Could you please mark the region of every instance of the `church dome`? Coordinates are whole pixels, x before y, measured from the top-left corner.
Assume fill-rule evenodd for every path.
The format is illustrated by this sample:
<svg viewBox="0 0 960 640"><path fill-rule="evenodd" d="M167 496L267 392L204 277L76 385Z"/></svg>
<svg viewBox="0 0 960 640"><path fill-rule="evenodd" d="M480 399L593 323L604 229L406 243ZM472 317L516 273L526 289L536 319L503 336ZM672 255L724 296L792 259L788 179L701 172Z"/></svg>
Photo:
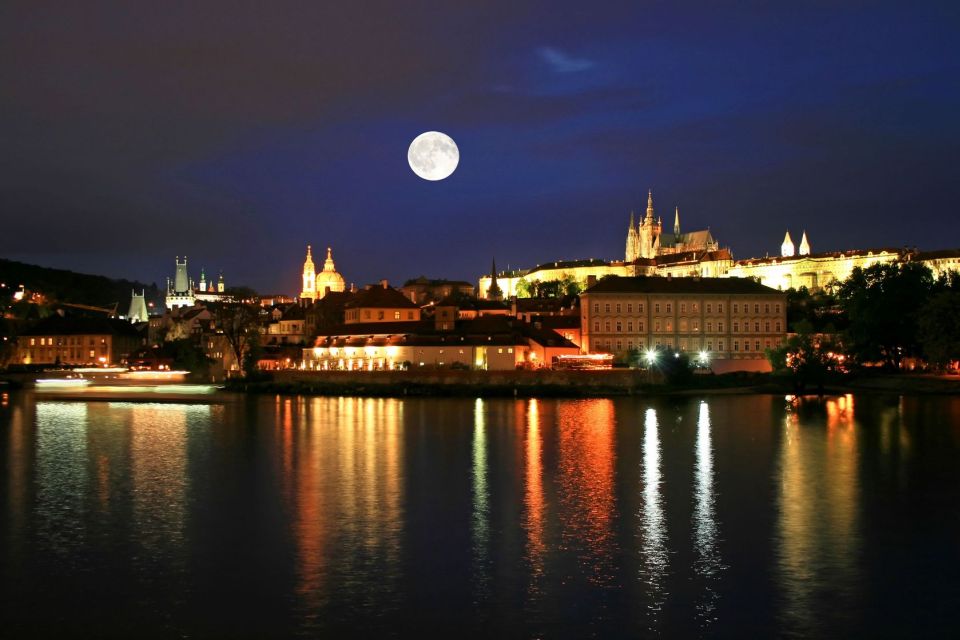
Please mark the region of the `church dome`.
<svg viewBox="0 0 960 640"><path fill-rule="evenodd" d="M328 289L333 292L341 292L345 290L345 282L343 277L336 271L330 247L327 247L327 255L323 270L316 274L316 290L318 298L322 298L326 293Z"/></svg>

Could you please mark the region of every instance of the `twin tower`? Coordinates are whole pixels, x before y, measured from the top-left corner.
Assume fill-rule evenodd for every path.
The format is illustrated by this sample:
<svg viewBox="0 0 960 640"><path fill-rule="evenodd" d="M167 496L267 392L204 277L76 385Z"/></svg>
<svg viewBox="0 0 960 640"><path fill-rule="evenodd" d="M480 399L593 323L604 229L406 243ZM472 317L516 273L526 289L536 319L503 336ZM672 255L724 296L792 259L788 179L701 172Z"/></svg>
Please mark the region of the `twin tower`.
<svg viewBox="0 0 960 640"><path fill-rule="evenodd" d="M323 269L320 273L316 273L312 255L311 245L308 245L302 274L303 286L299 299L315 301L321 299L329 292L341 292L345 290L345 282L343 277L336 271L330 246L327 250L327 255Z"/></svg>

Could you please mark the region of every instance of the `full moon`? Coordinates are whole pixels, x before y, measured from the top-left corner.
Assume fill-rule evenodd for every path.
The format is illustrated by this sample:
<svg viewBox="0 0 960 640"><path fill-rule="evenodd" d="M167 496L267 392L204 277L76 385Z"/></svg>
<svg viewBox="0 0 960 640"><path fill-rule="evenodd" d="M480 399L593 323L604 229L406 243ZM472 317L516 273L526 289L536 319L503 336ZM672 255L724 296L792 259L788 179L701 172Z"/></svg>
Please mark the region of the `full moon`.
<svg viewBox="0 0 960 640"><path fill-rule="evenodd" d="M417 136L412 142L408 150L408 162L413 172L423 179L431 181L438 181L449 177L457 168L459 160L459 150L453 139L443 133L435 131L428 131Z"/></svg>

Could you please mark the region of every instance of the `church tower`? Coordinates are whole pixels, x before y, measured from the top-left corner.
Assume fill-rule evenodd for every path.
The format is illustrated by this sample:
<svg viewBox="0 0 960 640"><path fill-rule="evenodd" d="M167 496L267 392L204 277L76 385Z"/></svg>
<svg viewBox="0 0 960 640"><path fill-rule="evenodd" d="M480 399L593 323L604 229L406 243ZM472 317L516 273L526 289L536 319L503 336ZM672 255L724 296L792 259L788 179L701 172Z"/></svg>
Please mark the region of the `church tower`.
<svg viewBox="0 0 960 640"><path fill-rule="evenodd" d="M640 226L639 233L639 253L638 258L655 258L659 250L661 229L662 227L661 223L654 218L654 209L651 188L648 192L648 200L647 204L646 215Z"/></svg>
<svg viewBox="0 0 960 640"><path fill-rule="evenodd" d="M634 213L631 209L626 243L625 258L625 262L629 263L634 261L639 257L638 246L638 235L634 217Z"/></svg>
<svg viewBox="0 0 960 640"><path fill-rule="evenodd" d="M674 237L675 235L674 243L678 250L678 251L682 249L680 246L681 242L681 237L679 215L679 209L677 206L675 210Z"/></svg>
<svg viewBox="0 0 960 640"><path fill-rule="evenodd" d="M492 300L501 300L503 297L503 293L497 281L497 272L494 258L492 261L491 280L491 284L487 291L487 299Z"/></svg>
<svg viewBox="0 0 960 640"><path fill-rule="evenodd" d="M202 293L207 291L207 284L205 274L205 270L202 266L199 285L199 289Z"/></svg>
<svg viewBox="0 0 960 640"><path fill-rule="evenodd" d="M803 256L811 254L811 250L805 230L804 229L799 249L799 255Z"/></svg>
<svg viewBox="0 0 960 640"><path fill-rule="evenodd" d="M302 300L308 299L312 301L316 299L316 277L315 266L312 258L311 245L307 245L307 252L302 274L303 286L300 296Z"/></svg>
<svg viewBox="0 0 960 640"><path fill-rule="evenodd" d="M785 236L784 240L781 246L781 257L791 257L795 255L795 248L790 235L789 230L787 230Z"/></svg>

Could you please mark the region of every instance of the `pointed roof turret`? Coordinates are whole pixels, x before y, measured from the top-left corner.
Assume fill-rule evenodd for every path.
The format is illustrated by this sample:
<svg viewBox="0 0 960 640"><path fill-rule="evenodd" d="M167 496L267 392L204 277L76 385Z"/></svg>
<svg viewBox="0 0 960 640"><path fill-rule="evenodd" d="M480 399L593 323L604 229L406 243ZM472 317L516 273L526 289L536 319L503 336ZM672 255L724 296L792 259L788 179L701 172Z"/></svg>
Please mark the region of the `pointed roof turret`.
<svg viewBox="0 0 960 640"><path fill-rule="evenodd" d="M652 189L648 189L648 198L646 214L646 219L652 219L654 215L654 210L652 194Z"/></svg>
<svg viewBox="0 0 960 640"><path fill-rule="evenodd" d="M680 232L679 209L680 208L676 207L675 212L674 234L679 241Z"/></svg>
<svg viewBox="0 0 960 640"><path fill-rule="evenodd" d="M811 248L805 231L804 229L798 251L799 255L809 255L811 252Z"/></svg>
<svg viewBox="0 0 960 640"><path fill-rule="evenodd" d="M630 218L628 230L632 232L635 228L635 219L634 212L631 208L630 214Z"/></svg>
<svg viewBox="0 0 960 640"><path fill-rule="evenodd" d="M784 240L781 246L781 257L790 257L795 255L795 248L790 235L789 230L787 230L785 236Z"/></svg>

